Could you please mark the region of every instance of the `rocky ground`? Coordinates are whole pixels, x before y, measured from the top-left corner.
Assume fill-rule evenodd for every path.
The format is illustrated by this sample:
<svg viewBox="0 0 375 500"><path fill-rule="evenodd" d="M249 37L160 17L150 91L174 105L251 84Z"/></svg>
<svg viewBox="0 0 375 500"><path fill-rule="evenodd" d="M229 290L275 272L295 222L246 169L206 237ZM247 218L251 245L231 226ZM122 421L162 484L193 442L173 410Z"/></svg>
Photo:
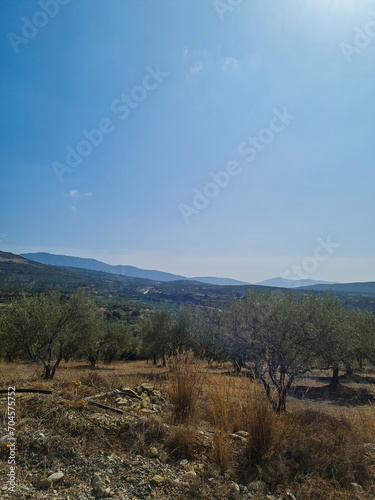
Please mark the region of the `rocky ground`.
<svg viewBox="0 0 375 500"><path fill-rule="evenodd" d="M231 481L227 474L222 475L220 469L204 454L212 448L213 432L202 428L193 428L191 449L187 446L186 455L196 455L184 458L184 450L173 450L163 442L168 436L172 427L159 418L168 401L153 384L145 383L133 389L126 387L112 391L100 397L78 399L70 393L49 395L39 394L23 394L18 396L17 403L21 419L17 434L17 481L16 494L9 492L5 479L9 467L7 461L9 440L4 426L0 427L1 441L1 461L2 483L0 487L1 498L40 499L44 498L75 499L111 498L116 499L176 499L193 498L216 499L294 499L292 492L284 492L280 495L271 495L265 482L254 479L244 484ZM229 434L234 446L241 447L246 440L246 431ZM92 405L89 401L106 405L122 413ZM189 432L189 426L183 432ZM186 436L188 445L190 436ZM3 397L1 403L6 403Z"/></svg>
<svg viewBox="0 0 375 500"><path fill-rule="evenodd" d="M351 478L343 487L339 482L320 477L334 463L324 451L322 456L327 458L327 465L306 464L317 472L302 471L301 463L307 456L292 431L288 446L267 469L248 476L238 469L248 436L244 428L228 433L231 460L224 474L214 460L214 428L208 414L207 396L202 395L199 401L198 416L191 422L177 424L173 419L173 408L170 402L165 381L160 378L151 383L151 376L140 380L141 375L121 377L122 384L108 383L108 378L95 372L87 377L83 369L78 374L82 381L63 377L52 384L40 383L40 379L24 377L21 386L51 389L52 394L16 394L16 436L17 486L14 494L8 490L7 477L9 470L9 438L7 431L6 396L0 396L0 498L82 500L99 498L180 500L184 499L223 500L257 499L262 500L304 500L308 499L359 500L375 499L368 486L364 488ZM353 478L375 476L375 443L350 441L343 449L344 465ZM336 419L330 417L315 426L316 415L301 410L300 414L303 437L305 425L311 425L310 429L317 429L326 424L323 446L340 456L341 444L345 438L346 424L336 433ZM313 457L319 452L321 436L309 436L314 447ZM344 462L349 449L352 462ZM294 470L299 471L294 478L289 472ZM362 473L362 464L368 468ZM117 380L114 370L113 381ZM344 476L346 469L339 473Z"/></svg>

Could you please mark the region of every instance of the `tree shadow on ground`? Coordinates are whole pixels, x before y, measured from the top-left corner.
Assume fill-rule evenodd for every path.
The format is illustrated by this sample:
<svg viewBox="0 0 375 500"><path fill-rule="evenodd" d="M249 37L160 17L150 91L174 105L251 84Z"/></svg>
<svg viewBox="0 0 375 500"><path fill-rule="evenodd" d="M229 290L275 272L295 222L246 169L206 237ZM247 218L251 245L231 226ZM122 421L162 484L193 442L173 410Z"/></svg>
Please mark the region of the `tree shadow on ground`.
<svg viewBox="0 0 375 500"><path fill-rule="evenodd" d="M63 366L60 368L69 370L74 369L81 370L100 371L115 371L115 367L114 367L92 366L88 364L80 364L70 367L65 367Z"/></svg>
<svg viewBox="0 0 375 500"><path fill-rule="evenodd" d="M354 374L353 374L349 376L347 375L341 375L339 378L341 382L345 383L368 384L375 384L375 378L370 376ZM318 376L314 377L311 377L318 382L327 384L330 382L331 378L330 376Z"/></svg>
<svg viewBox="0 0 375 500"><path fill-rule="evenodd" d="M290 392L290 396L301 400L305 399L315 401L328 401L339 406L360 406L375 402L375 397L371 392L364 388L353 388L340 384L336 391L334 390L328 385L318 387L314 387L303 385L298 385L293 387Z"/></svg>

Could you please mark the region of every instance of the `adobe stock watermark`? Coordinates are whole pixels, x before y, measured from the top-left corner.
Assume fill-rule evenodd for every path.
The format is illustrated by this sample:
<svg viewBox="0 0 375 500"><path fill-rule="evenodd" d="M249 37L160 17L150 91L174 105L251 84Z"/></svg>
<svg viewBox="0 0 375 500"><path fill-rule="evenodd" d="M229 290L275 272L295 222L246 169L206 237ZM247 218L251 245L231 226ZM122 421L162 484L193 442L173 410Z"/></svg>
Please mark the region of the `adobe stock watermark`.
<svg viewBox="0 0 375 500"><path fill-rule="evenodd" d="M211 180L204 185L202 189L192 188L193 196L190 204L180 203L178 208L186 224L190 224L192 215L196 216L209 206L211 200L215 199L223 189L227 188L230 183L232 178L238 176L243 170L239 160L231 160L226 165L224 169L215 173L212 171L208 174ZM288 113L285 105L282 111L275 108L273 110L273 115L267 127L260 129L256 135L251 135L237 146L237 152L241 156L249 163L253 162L262 151L274 140L275 136L285 130L292 120L296 119L296 115Z"/></svg>
<svg viewBox="0 0 375 500"><path fill-rule="evenodd" d="M16 487L16 402L15 398L16 392L16 387L8 387L8 412L7 410L8 418L7 435L4 439L2 445L6 444L5 445L8 449L9 452L8 463L10 467L9 474L8 472L7 477L8 491L15 493Z"/></svg>
<svg viewBox="0 0 375 500"><path fill-rule="evenodd" d="M371 15L374 19L367 22L363 29L357 26L354 29L354 35L352 43L344 42L340 42L340 47L344 57L349 64L352 62L352 58L354 54L360 54L370 43L373 38L375 38L375 12L371 12Z"/></svg>
<svg viewBox="0 0 375 500"><path fill-rule="evenodd" d="M282 278L286 280L297 280L308 279L310 275L316 271L321 263L326 261L334 252L334 250L340 247L340 244L332 241L331 236L327 236L325 240L319 236L317 239L317 245L314 250L313 255L305 258L300 265L294 265L289 269L283 273Z"/></svg>
<svg viewBox="0 0 375 500"><path fill-rule="evenodd" d="M242 4L244 0L213 0L212 4L220 20L223 21L224 17L227 13L233 12L234 8Z"/></svg>
<svg viewBox="0 0 375 500"><path fill-rule="evenodd" d="M94 150L103 142L104 138L116 130L116 126L112 118L105 117L99 121L96 128L89 130L84 128L81 132L83 137L74 147L67 145L65 148L66 153L64 162L54 161L51 165L59 181L62 182L64 174L71 172L82 163L83 159L91 155ZM120 120L125 120L138 105L146 99L149 93L157 88L171 73L161 71L159 65L154 69L147 65L146 72L142 80L142 84L134 86L128 94L121 94L120 97L113 100L110 107L112 113Z"/></svg>
<svg viewBox="0 0 375 500"><path fill-rule="evenodd" d="M50 19L55 17L58 13L60 9L60 6L65 5L71 1L69 0L39 0L37 3L41 10L36 11L32 16L30 21L25 15L21 19L22 25L20 29L20 33L8 32L7 37L15 53L18 54L20 50L20 46L28 44L39 32L40 29L44 27L49 23Z"/></svg>

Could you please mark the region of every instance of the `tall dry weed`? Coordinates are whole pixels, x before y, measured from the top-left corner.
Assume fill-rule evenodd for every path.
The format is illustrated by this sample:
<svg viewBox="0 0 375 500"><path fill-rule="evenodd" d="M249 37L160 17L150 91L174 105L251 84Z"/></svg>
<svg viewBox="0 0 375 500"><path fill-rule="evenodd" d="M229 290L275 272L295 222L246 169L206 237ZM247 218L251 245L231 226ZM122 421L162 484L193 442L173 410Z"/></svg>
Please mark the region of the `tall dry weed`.
<svg viewBox="0 0 375 500"><path fill-rule="evenodd" d="M170 399L173 406L173 421L177 423L183 423L193 418L202 389L205 377L205 372L201 371L201 365L194 362L194 356L192 352L183 352L167 359L168 374L167 377L167 388Z"/></svg>

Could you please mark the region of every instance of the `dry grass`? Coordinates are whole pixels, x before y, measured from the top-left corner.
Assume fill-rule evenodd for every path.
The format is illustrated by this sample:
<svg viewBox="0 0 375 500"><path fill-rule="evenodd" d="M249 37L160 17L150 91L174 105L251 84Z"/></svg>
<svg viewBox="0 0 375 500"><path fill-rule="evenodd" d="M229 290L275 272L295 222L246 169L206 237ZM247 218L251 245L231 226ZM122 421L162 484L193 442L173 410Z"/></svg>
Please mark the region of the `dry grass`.
<svg viewBox="0 0 375 500"><path fill-rule="evenodd" d="M151 415L147 418L143 418L135 422L124 422L119 429L119 438L124 447L134 453L146 454L149 448L153 444L159 444L165 440L166 431L162 421L159 417Z"/></svg>
<svg viewBox="0 0 375 500"><path fill-rule="evenodd" d="M201 371L201 364L194 361L193 353L190 352L179 354L167 360L167 366L169 371L167 379L167 386L168 392L173 408L173 421L177 423L182 423L193 418L200 394L201 394L205 376L205 372Z"/></svg>
<svg viewBox="0 0 375 500"><path fill-rule="evenodd" d="M271 460L280 446L280 419L275 413L270 404L264 395L262 389L258 383L248 381L245 393L244 391L245 407L244 409L246 422L246 429L248 433L248 437L243 458L244 460L243 465L246 472L252 473L263 469Z"/></svg>
<svg viewBox="0 0 375 500"><path fill-rule="evenodd" d="M213 461L218 464L223 472L230 470L233 465L233 458L231 454L231 448L228 433L241 429L242 425L242 406L239 399L236 396L236 386L233 381L237 380L228 376L214 377L210 376L208 384L208 399L211 419L214 427L214 440L212 454Z"/></svg>
<svg viewBox="0 0 375 500"><path fill-rule="evenodd" d="M347 407L335 405L331 401L307 402L290 400L289 411L279 416L275 415L271 407L264 397L262 387L246 378L232 376L219 368L208 373L204 364L192 359L191 355L182 354L169 362L168 371L143 362L116 363L112 366L99 365L98 369L92 370L81 364L74 363L62 364L53 381L41 382L39 366L33 365L0 363L0 384L5 389L11 385L51 389L54 395L17 395L18 455L21 461L40 471L48 470L54 460L73 462L82 451L89 456L97 455L98 449L106 452L147 454L151 445L165 449L170 461L177 457L198 461L203 454L222 469L231 480L263 479L274 495L282 497L289 488L299 500L342 500L375 498L375 408L370 404ZM160 415L148 415L130 422L114 414L105 417L105 411L81 404L86 396L125 386L135 387L146 381L151 381L164 392L169 393L174 408L171 420L167 406ZM190 494L197 498L209 498L215 488L199 476ZM233 441L227 435L238 430L245 430L249 433L247 442ZM5 428L6 414L2 404L0 416L0 426ZM363 492L355 493L351 482L362 486ZM0 450L1 463L7 456ZM212 439L202 433L208 430Z"/></svg>
<svg viewBox="0 0 375 500"><path fill-rule="evenodd" d="M172 427L166 437L164 444L169 451L170 455L179 458L191 460L197 459L204 449L203 445L198 437L196 428L191 426L183 425L177 425Z"/></svg>
<svg viewBox="0 0 375 500"><path fill-rule="evenodd" d="M359 411L357 420L350 418L349 415L330 414L309 409L290 413L283 417L283 431L284 437L281 461L287 466L287 475L283 481L289 481L293 478L302 475L307 477L312 474L320 479L337 485L341 488L350 488L351 483L355 482L363 486L370 487L374 479L374 463L375 455L372 449L368 454L368 447L374 444L373 426L374 422L374 415L368 420L361 420Z"/></svg>

